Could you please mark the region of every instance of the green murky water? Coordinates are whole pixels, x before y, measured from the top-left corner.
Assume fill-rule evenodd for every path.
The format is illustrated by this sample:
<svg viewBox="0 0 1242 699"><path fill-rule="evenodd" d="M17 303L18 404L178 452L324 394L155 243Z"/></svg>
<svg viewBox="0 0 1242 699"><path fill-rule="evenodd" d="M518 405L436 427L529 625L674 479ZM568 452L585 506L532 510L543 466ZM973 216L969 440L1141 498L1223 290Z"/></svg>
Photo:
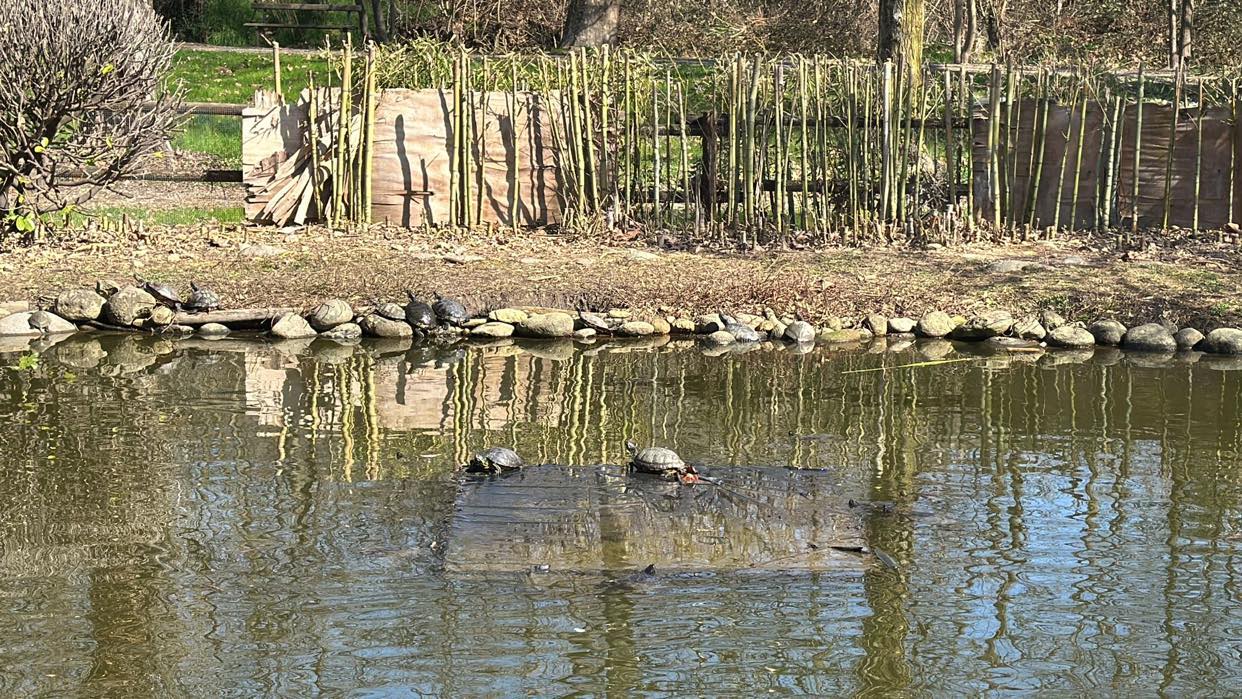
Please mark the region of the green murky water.
<svg viewBox="0 0 1242 699"><path fill-rule="evenodd" d="M888 342L863 350L796 353L771 349L709 356L689 347L530 345L432 349L393 345L216 343L77 337L44 349L37 363L0 346L0 438L0 695L478 695L852 693L966 694L984 692L1235 694L1242 690L1242 368L1238 360L1196 356L1165 358L1112 352L987 356L961 346ZM725 487L636 483L618 469L626 436L670 446L724 481ZM512 443L532 462L552 464L509 479L461 482L451 472L472 450ZM816 546L851 541L889 553L896 570L863 553L807 558ZM849 509L847 499L894 501L894 511ZM938 358L966 360L890 371L862 371ZM635 575L647 562L658 562L655 576Z"/></svg>

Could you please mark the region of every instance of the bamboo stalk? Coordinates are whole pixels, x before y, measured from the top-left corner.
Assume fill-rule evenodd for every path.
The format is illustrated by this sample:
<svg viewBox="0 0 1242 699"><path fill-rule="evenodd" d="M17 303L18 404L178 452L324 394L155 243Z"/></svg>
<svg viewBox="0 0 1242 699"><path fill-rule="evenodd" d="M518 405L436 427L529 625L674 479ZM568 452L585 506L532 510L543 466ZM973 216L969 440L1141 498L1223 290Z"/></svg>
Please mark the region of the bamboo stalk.
<svg viewBox="0 0 1242 699"><path fill-rule="evenodd" d="M1045 104L1042 99L1045 77L1042 69L1036 79L1031 118L1030 147L1027 160L1027 187L1025 200L1022 204L1023 208L1017 215L1019 223L1026 222L1028 226L1033 225L1032 216L1033 206L1038 187L1038 182L1035 175L1035 166L1037 154L1037 146L1042 136L1040 124L1041 107Z"/></svg>
<svg viewBox="0 0 1242 699"><path fill-rule="evenodd" d="M1236 161L1237 145L1236 141L1238 120L1239 120L1238 87L1237 78L1230 79L1230 101L1231 123L1235 126L1230 129L1229 150L1230 160L1228 182L1228 192L1227 223L1235 223L1236 173Z"/></svg>
<svg viewBox="0 0 1242 699"><path fill-rule="evenodd" d="M1057 179L1057 187L1052 232L1060 231L1061 212L1068 168L1068 163L1070 155L1070 146L1073 124L1073 108L1078 98L1078 92L1083 90L1079 84L1070 102L1069 117L1065 134L1065 143L1060 161L1060 167Z"/></svg>
<svg viewBox="0 0 1242 699"><path fill-rule="evenodd" d="M967 189L967 230L973 232L975 223L975 200L973 164L973 153L970 145L973 134L973 89L968 89L966 66L960 66L959 71L959 77L960 83L959 98L961 102L961 112L972 126L966 131L967 146L964 151L967 167L966 177Z"/></svg>
<svg viewBox="0 0 1242 699"><path fill-rule="evenodd" d="M681 163L684 209L687 215L692 214L691 192L689 168L689 158L686 113L687 105L681 83L677 87L677 95L679 106L678 114L679 118L681 157ZM693 210L695 215L697 220L697 210Z"/></svg>
<svg viewBox="0 0 1242 699"><path fill-rule="evenodd" d="M364 131L365 163L363 173L364 186L362 200L362 208L363 222L369 225L372 221L375 122L377 106L375 63L376 53L374 43L369 48L367 60L366 73Z"/></svg>
<svg viewBox="0 0 1242 699"><path fill-rule="evenodd" d="M1050 97L1050 89L1051 75L1043 83L1039 107L1037 111L1041 114L1038 126L1032 138L1038 138L1039 144L1033 178L1030 186L1028 198L1028 225L1034 227L1037 219L1042 227L1043 221L1038 215L1038 197L1042 183L1047 146L1047 125L1051 108Z"/></svg>
<svg viewBox="0 0 1242 699"><path fill-rule="evenodd" d="M1077 230L1077 214L1081 180L1082 164L1085 142L1086 127L1087 123L1088 95L1084 89L1081 107L1079 111L1079 129L1074 171L1074 182L1071 202L1070 223L1070 231Z"/></svg>
<svg viewBox="0 0 1242 699"><path fill-rule="evenodd" d="M1196 127L1196 151L1194 181L1193 187L1194 197L1192 224L1192 230L1199 231L1200 217L1201 176L1202 170L1203 148L1203 125L1205 113L1207 109L1206 97L1202 78L1200 78L1197 85L1198 91L1198 111Z"/></svg>
<svg viewBox="0 0 1242 699"><path fill-rule="evenodd" d="M914 217L919 217L921 211L922 197L922 156L924 152L925 140L925 126L928 115L928 80L926 75L919 80L919 122L916 148L914 152L915 157L919 159L915 167L914 200Z"/></svg>
<svg viewBox="0 0 1242 699"><path fill-rule="evenodd" d="M748 228L754 226L756 212L755 201L757 185L755 168L756 164L756 122L758 107L758 93L760 84L761 58L757 56L753 59L753 68L750 78L751 82L748 88L748 97L746 119L746 132L743 158L744 168L744 209L745 223ZM748 233L743 233L743 244L747 241Z"/></svg>
<svg viewBox="0 0 1242 699"><path fill-rule="evenodd" d="M338 118L338 128L336 160L333 184L333 227L339 227L345 218L346 190L348 186L348 175L352 97L352 38L347 34L342 60L342 75L337 114Z"/></svg>
<svg viewBox="0 0 1242 699"><path fill-rule="evenodd" d="M1130 233L1137 236L1139 225L1138 209L1139 205L1140 178L1139 174L1141 159L1143 128L1143 105L1145 81L1144 64L1140 63L1138 71L1135 128L1135 145L1132 176L1131 226Z"/></svg>
<svg viewBox="0 0 1242 699"><path fill-rule="evenodd" d="M321 172L320 167L320 146L318 124L318 113L319 109L317 91L314 74L312 70L308 77L308 129L309 133L308 144L310 149L312 168L311 172L312 204L317 217L323 217Z"/></svg>
<svg viewBox="0 0 1242 699"><path fill-rule="evenodd" d="M278 102L282 104L284 103L282 80L281 55L279 42L273 41L272 45L274 82L274 90L277 96Z"/></svg>
<svg viewBox="0 0 1242 699"><path fill-rule="evenodd" d="M1184 73L1179 69L1176 74L1174 88L1174 93L1166 154L1162 223L1162 228L1167 230L1169 226L1170 214L1172 206L1172 182L1178 123L1181 108Z"/></svg>
<svg viewBox="0 0 1242 699"><path fill-rule="evenodd" d="M661 193L661 152L659 138L660 125L659 102L659 87L657 83L652 81L652 125L651 129L652 137L654 182L653 199L654 211L656 224L659 228L662 222Z"/></svg>
<svg viewBox="0 0 1242 699"><path fill-rule="evenodd" d="M993 216L993 231L999 230L1001 226L1000 174L1000 164L998 146L1001 120L999 114L1000 108L1001 88L1000 83L1001 73L998 65L993 63L990 82L988 143L990 194Z"/></svg>
<svg viewBox="0 0 1242 699"><path fill-rule="evenodd" d="M728 136L729 140L727 198L727 219L730 225L736 228L738 222L736 205L738 178L738 117L737 112L740 107L740 101L742 58L736 55L731 63L729 104L728 109Z"/></svg>
<svg viewBox="0 0 1242 699"><path fill-rule="evenodd" d="M588 55L584 46L581 56L581 69L578 74L581 81L584 138L586 145L586 165L590 175L590 205L593 216L599 212L601 203L599 183L600 179L600 171L596 157L594 120L593 115L590 83L588 77L587 65Z"/></svg>
<svg viewBox="0 0 1242 699"><path fill-rule="evenodd" d="M892 165L893 150L892 145L892 97L894 69L893 63L890 59L882 65L880 98L881 122L881 173L880 177L881 193L881 216L886 222L890 217L890 192L893 185L892 180L894 175Z"/></svg>
<svg viewBox="0 0 1242 699"><path fill-rule="evenodd" d="M943 73L944 91L944 120L945 142L945 174L950 194L949 198L951 208L956 209L958 203L959 185L958 170L956 166L956 158L954 146L953 121L952 81L950 71L946 69Z"/></svg>
<svg viewBox="0 0 1242 699"><path fill-rule="evenodd" d="M800 163L801 185L801 230L808 230L810 226L808 201L810 192L809 161L809 145L807 124L808 116L808 74L805 56L799 55L799 80L798 85L799 93Z"/></svg>
<svg viewBox="0 0 1242 699"><path fill-rule="evenodd" d="M784 140L783 128L784 114L783 108L784 98L783 72L784 64L777 62L773 69L773 98L775 114L775 180L773 213L778 237L783 239L785 231L784 210L785 180L785 169L782 156L787 150Z"/></svg>

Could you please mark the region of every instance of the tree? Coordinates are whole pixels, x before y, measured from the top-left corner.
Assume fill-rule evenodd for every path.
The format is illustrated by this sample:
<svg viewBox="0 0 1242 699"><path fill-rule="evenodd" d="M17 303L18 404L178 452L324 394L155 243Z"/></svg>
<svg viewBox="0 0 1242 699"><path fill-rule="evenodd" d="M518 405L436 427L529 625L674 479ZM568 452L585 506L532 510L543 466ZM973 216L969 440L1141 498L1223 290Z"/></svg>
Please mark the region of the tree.
<svg viewBox="0 0 1242 699"><path fill-rule="evenodd" d="M1170 28L1169 45L1169 67L1175 70L1182 69L1191 58L1191 52L1194 24L1194 0L1170 0L1169 9L1169 24Z"/></svg>
<svg viewBox="0 0 1242 699"><path fill-rule="evenodd" d="M878 58L881 62L891 60L898 66L909 70L910 76L920 76L921 72L925 25L924 0L880 0L879 37Z"/></svg>
<svg viewBox="0 0 1242 699"><path fill-rule="evenodd" d="M969 63L977 42L978 30L978 11L977 0L954 0L954 61L960 63Z"/></svg>
<svg viewBox="0 0 1242 699"><path fill-rule="evenodd" d="M39 223L39 215L87 202L96 192L113 184L143 158L160 150L180 122L176 102L180 95L164 92L163 83L175 51L170 33L146 0L11 0L0 5L0 33L12 40L0 42L0 218L2 227L31 233Z"/></svg>
<svg viewBox="0 0 1242 699"><path fill-rule="evenodd" d="M620 20L620 0L570 0L561 40L561 47L610 45L616 43Z"/></svg>

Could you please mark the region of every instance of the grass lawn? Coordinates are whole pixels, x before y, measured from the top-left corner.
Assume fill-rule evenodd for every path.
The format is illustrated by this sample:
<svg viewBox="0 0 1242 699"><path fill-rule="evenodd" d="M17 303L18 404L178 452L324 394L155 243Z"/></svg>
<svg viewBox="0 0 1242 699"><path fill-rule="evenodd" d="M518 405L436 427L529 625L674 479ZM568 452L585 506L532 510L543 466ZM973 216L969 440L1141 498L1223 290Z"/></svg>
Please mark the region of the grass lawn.
<svg viewBox="0 0 1242 699"><path fill-rule="evenodd" d="M169 82L184 86L186 101L243 104L251 102L254 92L261 89L272 89L274 85L272 54L184 50L177 52ZM184 130L172 143L176 149L213 155L232 165L240 164L240 119L235 117L195 116L189 119ZM327 62L320 56L282 54L282 90L287 99L293 100L308 84L311 71L320 82L327 77Z"/></svg>
<svg viewBox="0 0 1242 699"><path fill-rule="evenodd" d="M148 225L167 226L178 226L195 225L206 222L216 222L226 224L242 223L244 219L244 209L240 204L236 206L202 208L196 207L184 207L165 209L154 209L143 206L102 206L90 208L90 218L120 222L125 216L132 221L141 221ZM74 218L80 221L86 221L86 214L76 214Z"/></svg>

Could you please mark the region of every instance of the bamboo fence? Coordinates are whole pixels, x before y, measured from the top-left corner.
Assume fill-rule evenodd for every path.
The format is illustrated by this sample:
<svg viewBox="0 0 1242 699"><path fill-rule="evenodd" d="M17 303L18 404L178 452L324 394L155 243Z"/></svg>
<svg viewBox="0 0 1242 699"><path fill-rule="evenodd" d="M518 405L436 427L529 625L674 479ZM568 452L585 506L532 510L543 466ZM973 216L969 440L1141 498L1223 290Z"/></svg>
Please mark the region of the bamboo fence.
<svg viewBox="0 0 1242 699"><path fill-rule="evenodd" d="M1218 228L1234 221L1240 186L1236 176L1238 81L1232 77L999 66L930 65L914 75L891 63L836 60L823 56L736 56L714 61L669 61L631 51L578 50L565 54L480 56L437 43L367 49L361 72L351 50L339 53L320 105L306 111L320 120L306 129L336 133L312 150L314 215L335 225L371 221L376 97L391 89L437 90L446 96L444 136L450 174L447 215L436 225L473 226L482 222L469 204L476 196L478 94L503 95L513 125L534 96L549 114L558 202L556 224L584 230L611 228L671 231L746 245L795 244L862 244L914 239L951 243L1002 236L1039 237L1074 230L1117 230L1128 236L1147 229ZM510 207L520 207L521 184L515 173L525 138L513 137Z"/></svg>

